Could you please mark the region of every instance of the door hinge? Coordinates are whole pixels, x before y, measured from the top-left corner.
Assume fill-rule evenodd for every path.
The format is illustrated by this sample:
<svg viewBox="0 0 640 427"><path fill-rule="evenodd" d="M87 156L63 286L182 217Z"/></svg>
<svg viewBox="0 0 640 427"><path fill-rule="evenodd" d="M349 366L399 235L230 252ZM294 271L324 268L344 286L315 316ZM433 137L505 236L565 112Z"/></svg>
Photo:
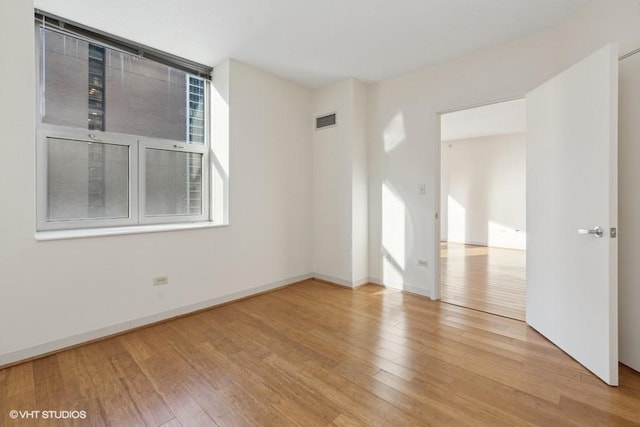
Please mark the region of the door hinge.
<svg viewBox="0 0 640 427"><path fill-rule="evenodd" d="M610 238L617 238L617 229L615 228L610 228Z"/></svg>

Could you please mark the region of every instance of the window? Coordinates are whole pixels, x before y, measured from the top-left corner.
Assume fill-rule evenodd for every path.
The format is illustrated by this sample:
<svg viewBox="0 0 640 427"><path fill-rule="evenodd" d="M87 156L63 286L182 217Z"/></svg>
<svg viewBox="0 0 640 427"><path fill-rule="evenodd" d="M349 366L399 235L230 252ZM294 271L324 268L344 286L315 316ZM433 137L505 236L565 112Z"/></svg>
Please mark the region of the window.
<svg viewBox="0 0 640 427"><path fill-rule="evenodd" d="M38 230L59 230L169 223L205 222L210 220L208 129L207 113L210 69L205 73L185 69L183 61L172 64L170 60L156 60L159 56L155 51L152 59L122 50L122 42L116 39L118 49L104 42L105 35L95 34L95 38L84 29L81 34L61 30L71 25L50 26L47 20L37 24L39 62L39 115L37 124L38 198Z"/></svg>

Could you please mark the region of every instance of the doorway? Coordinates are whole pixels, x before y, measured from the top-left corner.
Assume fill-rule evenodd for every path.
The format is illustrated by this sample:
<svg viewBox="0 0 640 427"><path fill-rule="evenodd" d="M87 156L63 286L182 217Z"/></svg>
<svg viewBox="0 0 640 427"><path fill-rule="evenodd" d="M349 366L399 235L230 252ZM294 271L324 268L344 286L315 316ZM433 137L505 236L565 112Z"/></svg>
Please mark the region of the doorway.
<svg viewBox="0 0 640 427"><path fill-rule="evenodd" d="M440 115L441 141L440 260L440 294L443 302L525 321L526 290L526 99L518 99L448 113Z"/></svg>

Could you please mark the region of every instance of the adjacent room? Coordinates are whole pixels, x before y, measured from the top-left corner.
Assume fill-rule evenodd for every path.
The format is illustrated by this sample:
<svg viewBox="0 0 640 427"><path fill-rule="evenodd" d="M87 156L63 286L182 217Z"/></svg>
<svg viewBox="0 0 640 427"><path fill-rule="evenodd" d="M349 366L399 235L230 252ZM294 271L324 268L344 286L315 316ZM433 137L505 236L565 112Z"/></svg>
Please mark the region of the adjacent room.
<svg viewBox="0 0 640 427"><path fill-rule="evenodd" d="M637 0L466 0L240 1L5 0L0 3L0 108L0 195L0 426L205 426L640 425L640 262L640 167L640 7Z"/></svg>
<svg viewBox="0 0 640 427"><path fill-rule="evenodd" d="M448 113L441 116L441 258L441 301L525 321L526 285L526 101L520 99Z"/></svg>

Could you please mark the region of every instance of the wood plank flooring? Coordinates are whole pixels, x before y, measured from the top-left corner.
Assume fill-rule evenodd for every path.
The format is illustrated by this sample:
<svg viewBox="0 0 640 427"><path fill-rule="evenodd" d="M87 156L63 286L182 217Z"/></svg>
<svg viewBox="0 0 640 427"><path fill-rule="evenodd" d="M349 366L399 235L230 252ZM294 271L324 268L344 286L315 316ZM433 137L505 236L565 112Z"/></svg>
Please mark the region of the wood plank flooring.
<svg viewBox="0 0 640 427"><path fill-rule="evenodd" d="M486 312L521 320L525 320L526 294L526 251L442 242L441 247L441 295L442 301Z"/></svg>
<svg viewBox="0 0 640 427"><path fill-rule="evenodd" d="M310 280L287 288L11 367L0 371L0 425L5 426L258 426L476 426L542 425L547 426L640 425L640 374L621 366L620 388L608 387L524 323L371 285L352 290ZM10 420L8 415L10 410L86 410L85 420Z"/></svg>

